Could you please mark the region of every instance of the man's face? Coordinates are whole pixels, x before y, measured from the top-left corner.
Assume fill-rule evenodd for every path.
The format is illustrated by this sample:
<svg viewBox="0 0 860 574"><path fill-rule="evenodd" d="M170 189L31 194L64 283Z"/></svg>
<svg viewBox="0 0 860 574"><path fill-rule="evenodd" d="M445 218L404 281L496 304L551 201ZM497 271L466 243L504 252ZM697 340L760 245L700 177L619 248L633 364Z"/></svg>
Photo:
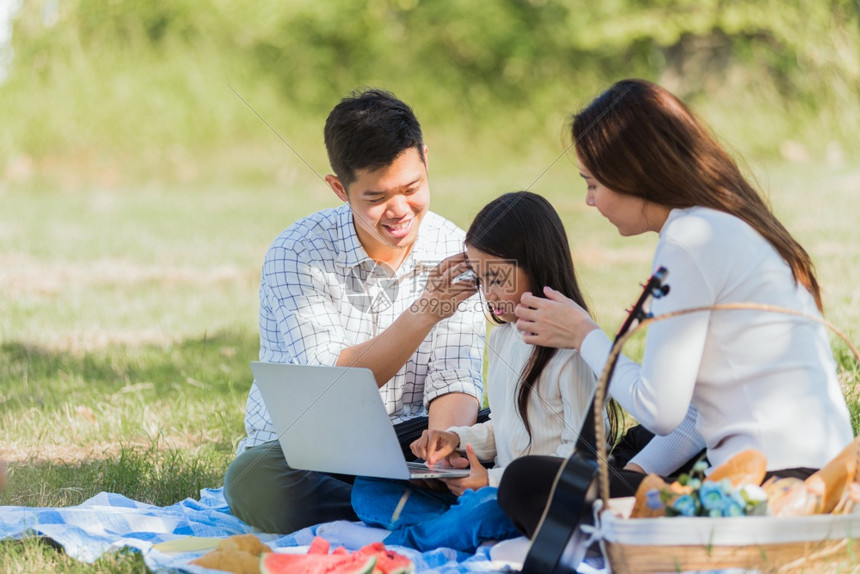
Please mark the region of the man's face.
<svg viewBox="0 0 860 574"><path fill-rule="evenodd" d="M416 240L421 222L429 207L429 186L426 159L428 150L424 147L424 162L417 149L410 148L400 153L391 164L375 170L357 170L355 180L345 189L334 175L325 179L339 197L350 204L358 238L370 257L377 261L394 262L395 269Z"/></svg>

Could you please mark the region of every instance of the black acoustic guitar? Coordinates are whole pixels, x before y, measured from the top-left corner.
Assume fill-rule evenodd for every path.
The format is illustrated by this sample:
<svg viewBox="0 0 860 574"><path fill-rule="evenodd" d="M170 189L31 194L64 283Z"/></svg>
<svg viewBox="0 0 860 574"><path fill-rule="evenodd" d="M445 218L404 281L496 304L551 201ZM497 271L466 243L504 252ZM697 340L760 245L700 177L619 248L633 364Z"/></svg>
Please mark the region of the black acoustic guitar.
<svg viewBox="0 0 860 574"><path fill-rule="evenodd" d="M562 465L557 475L544 513L534 535L522 569L521 574L572 574L585 556L587 536L580 526L593 524L592 503L597 499L597 469L594 412L594 398L589 407L578 440L575 452ZM669 286L663 283L669 271L661 266L647 281L640 296L614 338L615 343L637 322L649 317L651 313L644 308L650 297L659 298L669 292ZM609 366L606 397L616 361Z"/></svg>

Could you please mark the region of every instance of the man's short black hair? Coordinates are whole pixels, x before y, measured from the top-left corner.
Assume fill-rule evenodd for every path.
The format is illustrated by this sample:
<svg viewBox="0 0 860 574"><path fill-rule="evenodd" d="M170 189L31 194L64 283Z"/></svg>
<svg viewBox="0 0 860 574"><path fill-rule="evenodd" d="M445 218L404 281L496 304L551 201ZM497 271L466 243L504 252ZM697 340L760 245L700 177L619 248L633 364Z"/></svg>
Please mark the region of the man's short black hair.
<svg viewBox="0 0 860 574"><path fill-rule="evenodd" d="M357 170L374 170L389 165L404 151L410 148L416 148L424 162L424 143L420 125L411 108L388 91L376 89L357 91L337 104L328 116L324 130L325 143L332 169L346 189L355 179Z"/></svg>

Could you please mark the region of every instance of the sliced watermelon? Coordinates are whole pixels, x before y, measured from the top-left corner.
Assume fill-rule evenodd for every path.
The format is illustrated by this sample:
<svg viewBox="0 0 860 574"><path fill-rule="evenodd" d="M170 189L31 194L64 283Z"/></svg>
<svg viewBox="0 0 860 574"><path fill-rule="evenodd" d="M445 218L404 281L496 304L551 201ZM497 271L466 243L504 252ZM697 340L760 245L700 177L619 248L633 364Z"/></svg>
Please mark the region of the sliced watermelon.
<svg viewBox="0 0 860 574"><path fill-rule="evenodd" d="M331 554L290 554L273 552L260 555L260 568L261 574L372 574L377 562L377 556L367 556L356 554L339 555Z"/></svg>
<svg viewBox="0 0 860 574"><path fill-rule="evenodd" d="M384 544L380 542L372 543L353 553L339 546L329 554L330 542L320 537L315 537L306 554L265 553L260 558L261 574L412 574L415 566L407 557L385 548Z"/></svg>
<svg viewBox="0 0 860 574"><path fill-rule="evenodd" d="M315 536L306 554L328 554L330 549L330 543L325 539L319 536Z"/></svg>
<svg viewBox="0 0 860 574"><path fill-rule="evenodd" d="M357 555L370 556L375 556L377 560L375 567L374 573L383 574L412 574L414 571L414 565L409 558L391 550L386 549L382 542L375 542L364 547L356 552Z"/></svg>

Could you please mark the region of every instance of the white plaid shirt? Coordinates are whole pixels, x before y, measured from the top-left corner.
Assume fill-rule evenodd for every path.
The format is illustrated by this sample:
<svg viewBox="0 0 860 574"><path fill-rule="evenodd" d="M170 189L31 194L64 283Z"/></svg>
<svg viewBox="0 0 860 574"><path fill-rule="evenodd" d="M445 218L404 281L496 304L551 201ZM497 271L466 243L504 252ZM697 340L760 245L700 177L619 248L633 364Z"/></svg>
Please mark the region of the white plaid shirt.
<svg viewBox="0 0 860 574"><path fill-rule="evenodd" d="M431 212L427 212L421 223L418 237L409 254L391 278L381 270L367 254L357 238L349 205L345 205L321 211L297 221L277 237L266 254L261 276L259 321L260 339L260 361L314 365L334 365L342 350L370 339L392 324L422 293L429 271L445 257L463 251L464 232L454 224ZM474 295L450 318L438 323L396 375L378 390L393 424L427 414L428 404L436 397L453 392L467 393L482 401L482 361L484 346L485 321L479 298ZM277 438L255 382L248 396L245 421L247 436L239 443L238 452Z"/></svg>

